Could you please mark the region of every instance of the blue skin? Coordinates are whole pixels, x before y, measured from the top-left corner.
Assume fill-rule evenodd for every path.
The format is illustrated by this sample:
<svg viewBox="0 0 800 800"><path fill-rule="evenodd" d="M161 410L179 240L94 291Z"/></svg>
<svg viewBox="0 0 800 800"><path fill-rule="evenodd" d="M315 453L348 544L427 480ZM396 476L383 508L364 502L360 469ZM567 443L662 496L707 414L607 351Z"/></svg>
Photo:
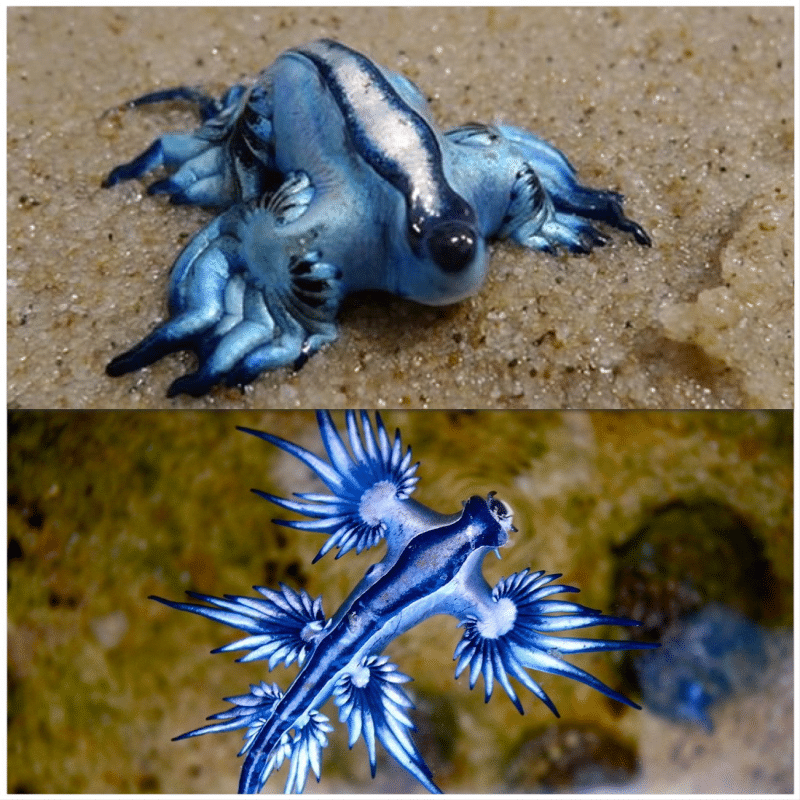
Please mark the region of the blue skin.
<svg viewBox="0 0 800 800"><path fill-rule="evenodd" d="M289 452L313 470L332 494L297 494L290 500L253 490L275 504L311 519L276 522L292 528L329 534L316 560L333 548L360 552L386 540L385 556L370 568L336 613L326 621L319 600L281 585L280 591L256 587L262 598L189 594L203 603L181 603L154 597L157 601L246 631L249 635L214 652L249 650L239 661L267 660L270 670L281 661L287 666L297 661L301 668L285 693L264 683L242 696L227 698L234 708L208 717L215 722L177 738L247 728L239 792L256 794L285 759L290 765L285 791L302 792L310 768L319 780L321 757L331 727L319 708L332 697L350 731L350 747L363 735L374 777L376 766L375 739L430 792L440 791L409 734L415 727L404 711L414 706L398 684L409 680L381 655L389 642L432 615L451 614L465 630L454 657L459 659L455 676L470 667L470 689L483 674L488 703L496 679L522 714L523 708L509 680L510 675L535 694L558 716L552 701L526 670L533 669L572 678L638 710L639 706L561 656L604 650L649 649L659 645L638 642L553 636L563 631L603 625L638 625L634 620L609 616L574 603L550 599L552 595L578 590L552 582L561 576L523 570L490 587L482 575L483 557L508 543L509 531L514 531L511 509L491 493L486 499L473 495L458 514L441 515L410 498L416 483L410 448L404 456L398 433L392 444L377 413L375 432L367 415L346 414L349 452L327 412L319 412L318 421L329 462L300 447L265 432L241 429Z"/></svg>
<svg viewBox="0 0 800 800"><path fill-rule="evenodd" d="M322 40L285 52L248 87L235 85L218 101L186 86L145 95L131 105L174 100L194 102L204 122L194 133L162 135L139 157L114 169L102 185L111 186L163 166L171 175L150 185L148 192L168 194L172 202L216 207L223 212L196 235L174 263L169 290L170 319L107 366L113 377L144 367L177 350L190 349L199 355L199 369L175 381L167 394L203 395L215 384L246 385L267 369L302 363L322 345L337 338L335 319L342 300L350 292L379 289L429 305L451 304L479 291L488 267L487 239L511 239L531 249L554 252L559 245L583 254L607 239L589 222L596 220L632 234L640 244L651 244L646 231L623 214L621 194L580 186L574 169L560 151L530 133L511 126L471 124L443 133L435 126L422 93L412 82L337 42Z"/></svg>

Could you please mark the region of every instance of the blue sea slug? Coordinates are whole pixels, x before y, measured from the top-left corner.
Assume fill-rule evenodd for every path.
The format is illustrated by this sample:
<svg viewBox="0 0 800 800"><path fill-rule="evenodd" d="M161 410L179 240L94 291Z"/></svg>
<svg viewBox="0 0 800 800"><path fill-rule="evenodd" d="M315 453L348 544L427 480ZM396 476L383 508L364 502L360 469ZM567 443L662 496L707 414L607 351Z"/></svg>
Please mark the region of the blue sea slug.
<svg viewBox="0 0 800 800"><path fill-rule="evenodd" d="M113 169L104 182L107 187L163 167L170 175L150 184L148 192L169 195L171 201L217 208L221 213L192 239L173 265L169 291L169 319L107 366L108 375L117 376L142 368L177 350L194 350L200 363L197 371L175 380L167 393L200 396L216 384L245 385L266 370L289 365L298 368L312 354L337 337L336 318L343 297L359 290L382 290L429 305L451 304L479 291L488 265L487 239L510 239L530 249L554 252L558 245L582 254L607 240L591 223L599 221L633 235L640 244L651 244L645 229L624 215L620 193L583 187L562 152L531 133L509 125L468 124L443 132L434 123L422 92L409 80L335 40L321 40L286 51L250 85L235 84L218 100L188 86L155 92L131 101L132 106L179 99L197 105L203 124L192 133L163 134L136 158Z"/></svg>
<svg viewBox="0 0 800 800"><path fill-rule="evenodd" d="M763 628L734 609L722 603L711 602L699 610L676 622L663 635L661 648L656 652L645 653L635 658L634 663L641 687L644 705L651 711L670 720L697 724L711 734L714 728L709 710L736 692L754 688L768 666L765 632Z"/></svg>
<svg viewBox="0 0 800 800"><path fill-rule="evenodd" d="M633 626L638 623L553 597L578 590L555 582L561 575L522 570L490 586L481 573L484 556L506 545L513 527L511 508L492 492L463 500L461 511L442 515L411 498L417 479L410 448L404 453L398 431L392 442L378 414L373 427L367 413L345 415L349 452L328 413L320 412L317 419L329 462L295 444L268 433L241 428L295 456L316 473L331 493L297 493L294 500L252 490L281 508L301 514L308 519L276 522L291 528L328 535L314 562L336 547L338 557L354 549L358 554L385 540L385 555L370 567L334 615L326 619L321 600L282 584L279 589L255 587L260 597L226 595L221 598L189 592L195 603L152 598L173 608L188 611L244 631L248 635L213 652L248 651L239 661L266 660L268 668L298 663L299 671L285 692L262 681L243 695L226 698L234 706L209 718L212 723L176 738L245 728L244 760L239 787L241 793L258 793L272 772L289 761L285 792L302 792L310 770L320 779L322 753L332 726L320 709L331 697L338 708L339 720L348 726L350 747L363 736L373 776L376 770L376 741L431 793L439 791L410 734L415 728L407 713L414 705L400 685L410 680L382 652L391 641L433 614L452 615L465 632L455 651L456 677L468 668L470 689L482 674L487 703L497 681L521 714L523 707L509 679L513 677L559 716L553 702L526 670L531 669L575 679L618 701L638 709L638 705L567 660L563 656L600 651L654 648L658 644L559 636L564 631L607 625Z"/></svg>

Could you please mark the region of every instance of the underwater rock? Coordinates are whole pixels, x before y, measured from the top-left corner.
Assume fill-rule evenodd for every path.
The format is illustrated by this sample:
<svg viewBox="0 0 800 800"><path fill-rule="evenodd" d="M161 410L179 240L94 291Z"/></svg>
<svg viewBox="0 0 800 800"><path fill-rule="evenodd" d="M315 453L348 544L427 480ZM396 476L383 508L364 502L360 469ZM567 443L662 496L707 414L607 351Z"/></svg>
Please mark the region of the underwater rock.
<svg viewBox="0 0 800 800"><path fill-rule="evenodd" d="M635 749L617 740L610 732L595 724L561 721L555 725L549 724L537 732L527 731L517 751L507 766L505 792L561 792L625 783L631 780L639 767Z"/></svg>
<svg viewBox="0 0 800 800"><path fill-rule="evenodd" d="M636 634L647 640L660 641L671 626L712 602L722 603L759 622L771 619L782 600L762 543L745 520L731 507L712 499L699 498L691 501L676 501L655 510L652 515L633 536L616 550L618 565L614 584L617 588L614 604L615 613L640 620L643 626Z"/></svg>

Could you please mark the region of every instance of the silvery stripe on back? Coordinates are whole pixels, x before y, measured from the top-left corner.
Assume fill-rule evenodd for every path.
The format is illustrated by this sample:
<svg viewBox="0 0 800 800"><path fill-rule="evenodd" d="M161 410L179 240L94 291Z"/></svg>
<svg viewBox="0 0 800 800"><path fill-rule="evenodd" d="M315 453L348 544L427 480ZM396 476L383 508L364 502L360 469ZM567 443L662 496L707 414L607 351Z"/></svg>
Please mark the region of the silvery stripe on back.
<svg viewBox="0 0 800 800"><path fill-rule="evenodd" d="M294 50L308 58L318 70L341 111L359 154L378 174L398 189L404 196L409 212L410 227L416 236L422 235L419 229L422 217L443 217L453 203L460 205L463 201L450 186L443 172L441 151L436 137L427 121L406 103L376 65L363 55L339 43L329 40L320 40Z"/></svg>

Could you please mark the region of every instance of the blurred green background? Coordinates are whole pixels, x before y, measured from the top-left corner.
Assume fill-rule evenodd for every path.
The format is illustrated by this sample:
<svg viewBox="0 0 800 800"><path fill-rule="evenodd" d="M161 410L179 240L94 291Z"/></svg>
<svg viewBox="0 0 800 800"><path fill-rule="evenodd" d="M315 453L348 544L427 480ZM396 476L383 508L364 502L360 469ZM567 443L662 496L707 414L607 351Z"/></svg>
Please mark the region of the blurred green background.
<svg viewBox="0 0 800 800"><path fill-rule="evenodd" d="M293 673L279 668L270 676L263 663L234 665L235 654L209 655L210 650L236 638L235 630L148 601L150 593L181 600L184 591L247 594L252 584L275 586L280 581L324 597L324 611L330 616L380 550L311 562L324 537L274 526L275 508L248 491L252 487L283 495L320 489L307 468L270 445L234 430L236 424L267 430L323 453L312 412L166 412L16 412L9 415L8 616L8 787L11 792L233 792L238 782L240 738L236 732L174 743L169 738L201 725L207 715L227 707L221 698L245 692L249 683L264 679L286 686ZM792 420L790 412L477 412L386 412L387 428L399 427L421 464L416 498L442 512L455 512L465 497L494 490L513 507L518 530L499 562L490 554L484 565L489 583L526 567L564 573L564 582L581 587L580 603L612 612L614 549L639 531L658 509L675 502L720 502L744 521L762 545L773 572L771 623L791 625L792 553ZM503 785L504 771L521 744L556 724L548 710L528 693L520 694L527 713L521 718L499 689L485 706L482 680L470 693L466 673L454 682L451 655L461 635L451 617L432 618L391 645L388 654L415 681L407 686L418 704L419 744L444 791L493 792ZM639 715L570 680L536 675L569 724L592 726L635 760ZM350 752L333 706L326 709L337 728L323 762L323 782L310 781L308 791L414 791L403 772L383 762L373 783L361 741ZM610 653L571 658L613 686L621 686L617 659ZM281 791L286 768L266 788Z"/></svg>

